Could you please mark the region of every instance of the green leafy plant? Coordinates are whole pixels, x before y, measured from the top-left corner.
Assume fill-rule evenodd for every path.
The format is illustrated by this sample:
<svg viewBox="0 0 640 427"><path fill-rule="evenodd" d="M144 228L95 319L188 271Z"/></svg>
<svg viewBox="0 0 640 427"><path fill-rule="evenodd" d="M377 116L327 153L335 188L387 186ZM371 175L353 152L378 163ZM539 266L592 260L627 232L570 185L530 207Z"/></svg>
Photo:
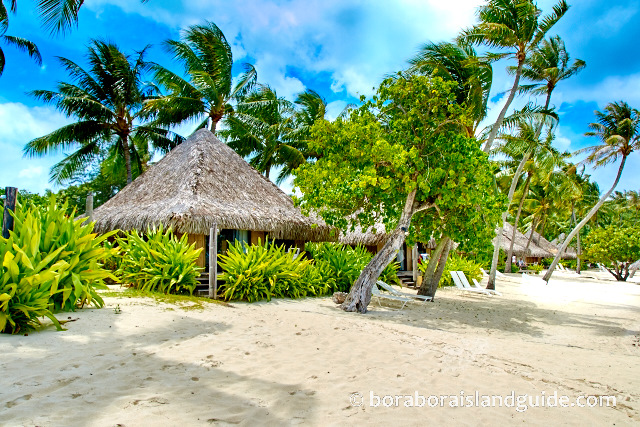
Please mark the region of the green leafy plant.
<svg viewBox="0 0 640 427"><path fill-rule="evenodd" d="M196 266L196 262L202 249L195 249L195 244L187 244L188 235L184 234L180 239L175 236L170 228L165 231L161 224L158 228L148 229L144 237L135 230L128 232L125 237L116 238L121 253L117 274L122 281L144 291L154 291L164 293L187 293L192 294L197 284L197 280L201 268Z"/></svg>
<svg viewBox="0 0 640 427"><path fill-rule="evenodd" d="M532 264L527 267L527 269L528 269L535 272L535 274L540 274L540 272L544 270L544 266L539 264Z"/></svg>
<svg viewBox="0 0 640 427"><path fill-rule="evenodd" d="M620 227L611 226L604 228L594 228L587 236L584 247L586 256L590 261L603 264L612 275L619 281L626 281L630 274L629 269L630 265L640 258L640 230L636 227Z"/></svg>
<svg viewBox="0 0 640 427"><path fill-rule="evenodd" d="M72 311L87 304L93 304L101 308L104 302L95 289L105 289L104 279L113 276L101 267L101 261L111 256L111 252L102 248L101 244L110 234L97 237L92 232L94 224L85 224L83 219L76 220L66 214L67 204L57 205L55 197L51 197L47 205L38 207L31 205L26 209L19 204L14 215L14 228L8 239L0 238L0 259L2 263L0 274L0 331L11 333L16 333L34 328L40 323L36 317L48 316L60 330L60 326L52 313L58 311Z"/></svg>
<svg viewBox="0 0 640 427"><path fill-rule="evenodd" d="M248 246L236 241L229 249L227 255L221 255L219 264L224 272L218 277L225 282L220 291L224 300L244 300L250 302L274 298L299 298L307 296L317 296L326 294L328 287L323 281L322 269L317 268L302 253L296 257L293 252L287 251L283 245L278 246L269 242Z"/></svg>
<svg viewBox="0 0 640 427"><path fill-rule="evenodd" d="M373 256L366 248L359 246L352 248L348 246L336 243L326 242L321 243L308 243L305 248L313 258L316 266L322 273L326 281L330 286L329 293L338 292L348 292L362 270L369 262ZM398 284L399 280L397 276L399 265L396 261L387 266L380 276L381 280L393 284Z"/></svg>
<svg viewBox="0 0 640 427"><path fill-rule="evenodd" d="M452 253L447 260L447 262L443 273L438 285L439 287L454 286L450 271L462 271L467 277L470 282L473 278L479 281L482 277L482 265L472 260L469 260L459 255ZM424 274L427 267L427 263L421 263L419 266L420 271Z"/></svg>

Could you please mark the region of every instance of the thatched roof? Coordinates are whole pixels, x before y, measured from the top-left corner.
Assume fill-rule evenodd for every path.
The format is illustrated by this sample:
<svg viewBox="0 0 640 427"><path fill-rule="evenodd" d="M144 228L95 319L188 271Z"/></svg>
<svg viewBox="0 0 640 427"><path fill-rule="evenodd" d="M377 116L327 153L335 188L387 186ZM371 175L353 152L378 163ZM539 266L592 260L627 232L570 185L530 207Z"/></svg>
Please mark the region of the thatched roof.
<svg viewBox="0 0 640 427"><path fill-rule="evenodd" d="M513 253L519 257L537 257L544 258L553 256L549 251L536 244L535 237L531 242L526 253L524 248L527 248L528 236L526 236L517 229L514 244ZM504 251L508 251L511 242L511 238L513 231L513 226L507 223L503 229L503 237L501 241L501 247ZM495 244L495 238L494 240L494 246Z"/></svg>
<svg viewBox="0 0 640 427"><path fill-rule="evenodd" d="M385 226L382 222L376 222L375 224L364 231L361 226L356 226L354 231L341 232L339 238L339 242L344 244L353 245L376 246L379 244L384 244L388 238L388 234L386 233Z"/></svg>
<svg viewBox="0 0 640 427"><path fill-rule="evenodd" d="M215 222L220 229L232 229L266 231L272 238L308 240L314 241L331 240L330 229L324 222L303 216L289 197L268 179L259 173L229 147L220 141L208 130L200 129L102 206L95 209L94 216L97 232L104 232L115 229L132 230L144 230L149 226L160 224L171 227L180 233L207 234Z"/></svg>
<svg viewBox="0 0 640 427"><path fill-rule="evenodd" d="M525 250L531 232L524 234L517 229L514 246L514 255L521 257L526 256L548 258L555 257L558 251L559 247L547 240L535 231L527 252L525 256ZM507 223L503 231L503 237L501 246L503 250L508 251L511 240L511 236L513 231L513 226ZM576 254L575 250L568 248L563 255L561 259L576 259Z"/></svg>

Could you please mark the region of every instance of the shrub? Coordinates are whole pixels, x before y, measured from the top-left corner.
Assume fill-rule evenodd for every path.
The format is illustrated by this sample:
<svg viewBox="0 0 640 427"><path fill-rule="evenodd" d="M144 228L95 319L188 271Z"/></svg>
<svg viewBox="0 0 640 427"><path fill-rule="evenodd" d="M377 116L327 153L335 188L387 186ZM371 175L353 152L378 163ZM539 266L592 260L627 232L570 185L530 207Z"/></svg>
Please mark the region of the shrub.
<svg viewBox="0 0 640 427"><path fill-rule="evenodd" d="M451 253L448 258L444 271L438 285L439 287L450 286L454 286L450 271L461 271L465 274L469 281L473 279L480 280L482 277L481 265L471 260L469 260L455 253ZM429 263L421 263L419 267L422 273L424 274Z"/></svg>
<svg viewBox="0 0 640 427"><path fill-rule="evenodd" d="M348 292L353 284L357 279L361 272L374 256L363 247L359 246L352 248L348 246L335 243L324 242L322 243L307 243L306 248L313 258L317 267L323 272L325 279L330 286L329 292ZM380 277L382 281L392 284L398 284L399 280L397 276L399 265L397 262L393 262L385 268Z"/></svg>
<svg viewBox="0 0 640 427"><path fill-rule="evenodd" d="M540 274L540 273L544 268L544 266L539 264L532 264L527 267L527 268L535 272L535 274Z"/></svg>
<svg viewBox="0 0 640 427"><path fill-rule="evenodd" d="M219 278L225 282L220 291L225 300L241 300L252 302L266 299L286 297L291 298L299 298L307 296L317 296L325 294L329 287L324 282L324 276L323 266L318 268L313 265L311 260L305 258L304 253L297 256L292 252L286 251L284 245L277 246L272 243L245 246L240 242L236 241L229 249L227 255L221 255L219 264L223 271Z"/></svg>
<svg viewBox="0 0 640 427"><path fill-rule="evenodd" d="M195 243L190 245L187 243L188 235L184 235L179 239L174 235L171 229L164 231L163 226L148 230L144 237L135 230L126 233L125 237L116 238L121 253L117 274L123 282L130 284L135 288L145 291L151 291L165 293L187 293L192 294L197 284L200 268L196 266L196 262L202 249L195 249Z"/></svg>
<svg viewBox="0 0 640 427"><path fill-rule="evenodd" d="M99 245L109 234L97 238L92 232L94 224L83 224L84 219L75 220L71 217L66 216L67 204L57 205L55 197L51 197L48 205L39 208L32 205L25 209L19 205L14 215L14 228L8 239L0 238L0 258L2 265L0 276L0 328L2 332L17 333L31 329L39 324L37 316L47 316L61 329L52 313L56 311L68 311L92 303L99 307L105 304L95 289L106 289L103 280L112 275L98 263L112 255Z"/></svg>
<svg viewBox="0 0 640 427"><path fill-rule="evenodd" d="M625 281L629 275L629 266L640 258L640 229L637 227L621 227L609 226L605 228L595 228L590 231L585 240L585 255L590 261L604 264L612 275L619 281Z"/></svg>

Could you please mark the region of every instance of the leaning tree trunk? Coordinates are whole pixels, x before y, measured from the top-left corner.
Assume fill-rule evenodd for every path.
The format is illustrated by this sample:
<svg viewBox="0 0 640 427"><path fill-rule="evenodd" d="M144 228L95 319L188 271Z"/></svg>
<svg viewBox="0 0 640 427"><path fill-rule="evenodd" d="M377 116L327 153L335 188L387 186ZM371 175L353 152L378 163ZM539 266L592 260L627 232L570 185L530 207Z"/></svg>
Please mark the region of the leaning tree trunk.
<svg viewBox="0 0 640 427"><path fill-rule="evenodd" d="M434 297L435 295L435 290L432 291L431 284L433 281L436 274L436 270L439 265L441 258L445 248L448 244L449 238L445 236L443 236L438 243L433 253L432 253L424 275L422 284L418 291L418 295L424 295Z"/></svg>
<svg viewBox="0 0 640 427"><path fill-rule="evenodd" d="M581 253L580 232L578 232L576 237L577 241L576 246L576 272L577 274L581 274L581 260L580 262ZM571 221L572 225L577 223L575 212L575 203L572 202L572 208Z"/></svg>
<svg viewBox="0 0 640 427"><path fill-rule="evenodd" d="M125 164L127 176L127 184L130 184L132 181L132 175L131 158L130 147L128 141L128 135L123 135L121 136L124 155Z"/></svg>
<svg viewBox="0 0 640 427"><path fill-rule="evenodd" d="M497 135L498 131L502 124L507 111L515 96L517 92L524 62L524 58L518 61L518 65L515 76L514 83L510 91L509 96L504 106L500 112L498 117L488 137L483 150L485 153L489 153L492 147L494 141Z"/></svg>
<svg viewBox="0 0 640 427"><path fill-rule="evenodd" d="M596 213L613 192L619 181L626 161L627 156L623 156L616 178L612 186L608 191L589 212L586 216L571 232L566 238L549 268L542 279L548 283L553 271L556 267L562 254L566 249L571 241L581 229Z"/></svg>
<svg viewBox="0 0 640 427"><path fill-rule="evenodd" d="M530 246L532 239L534 233L537 226L537 222L535 216L534 217L532 221L530 236L528 238L526 246L524 250L525 256L528 254L528 250Z"/></svg>
<svg viewBox="0 0 640 427"><path fill-rule="evenodd" d="M508 195L507 209L502 213L501 220L501 224L496 236L496 242L493 254L488 284L486 289L495 290L495 278L496 274L500 248L502 243L503 233L507 219L509 208L513 199L518 179L525 165L529 158L531 153L527 152L523 157L515 172L514 177L511 183Z"/></svg>
<svg viewBox="0 0 640 427"><path fill-rule="evenodd" d="M395 258L405 239L405 233L409 228L412 216L416 209L415 200L417 190L413 190L407 197L403 211L397 226L393 232L391 233L382 249L377 253L363 270L358 278L351 288L349 293L341 307L345 311L352 312L357 311L363 314L367 312L367 307L370 302L372 293L372 288L382 272L391 261Z"/></svg>
<svg viewBox="0 0 640 427"><path fill-rule="evenodd" d="M518 225L522 210L526 194L527 194L532 176L532 173L528 173L527 179L524 187L522 196L520 200L516 216L514 222L510 245L508 251L505 269L505 273L511 273L511 267L512 261L513 251L517 230Z"/></svg>
<svg viewBox="0 0 640 427"><path fill-rule="evenodd" d="M446 238L446 243L443 250L438 262L438 266L434 275L431 280L430 287L429 296L435 299L435 294L439 284L441 278L444 272L449 254L452 247L453 243L450 238Z"/></svg>

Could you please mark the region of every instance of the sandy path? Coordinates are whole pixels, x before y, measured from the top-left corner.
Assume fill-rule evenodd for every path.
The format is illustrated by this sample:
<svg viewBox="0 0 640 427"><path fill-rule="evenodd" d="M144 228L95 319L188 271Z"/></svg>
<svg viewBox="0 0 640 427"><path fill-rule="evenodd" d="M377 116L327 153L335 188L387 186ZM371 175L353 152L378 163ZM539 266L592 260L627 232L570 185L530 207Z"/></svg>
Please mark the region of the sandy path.
<svg viewBox="0 0 640 427"><path fill-rule="evenodd" d="M70 315L78 320L68 324L68 331L59 333L50 328L25 336L0 336L0 425L78 426L213 425L284 425L290 424L339 425L358 423L370 425L478 424L587 425L630 425L640 423L640 343L640 285L583 279L567 275L556 278L547 286L515 278L499 282L503 297L465 296L450 288L439 292L436 303L414 304L401 312L371 304L371 312L364 316L340 312L328 298L235 305L231 308L209 303L204 310L187 310L138 298L107 298L105 310L81 310ZM481 394L565 394L573 400L580 395L615 395L618 407L530 408L519 413L515 408L449 407L450 400L445 401L446 407L403 407L404 398L398 401L400 407L369 407L370 394L389 395L474 394L476 390ZM355 408L349 401L351 393L362 393L365 405ZM120 304L122 314L114 314L114 305Z"/></svg>

